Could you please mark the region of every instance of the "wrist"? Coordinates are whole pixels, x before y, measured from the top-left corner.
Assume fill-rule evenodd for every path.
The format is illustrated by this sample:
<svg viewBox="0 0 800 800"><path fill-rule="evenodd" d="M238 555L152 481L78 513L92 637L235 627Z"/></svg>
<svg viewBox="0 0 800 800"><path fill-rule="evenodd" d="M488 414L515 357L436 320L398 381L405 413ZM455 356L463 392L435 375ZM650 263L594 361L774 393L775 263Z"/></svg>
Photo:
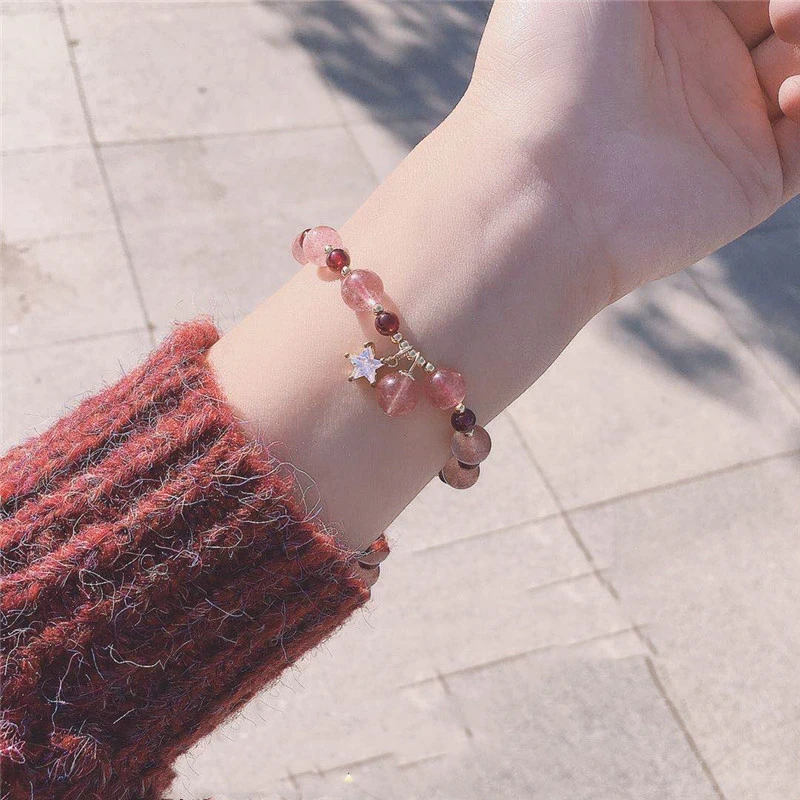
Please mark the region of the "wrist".
<svg viewBox="0 0 800 800"><path fill-rule="evenodd" d="M574 225L572 208L561 198L554 178L538 162L535 150L523 148L487 123L486 117L470 103L463 100L446 121L423 141L344 226L341 232L355 262L379 272L394 303L404 314L406 327L441 361L456 366L472 380L473 401L492 417L536 380L580 328L605 304L608 289L589 240Z"/></svg>

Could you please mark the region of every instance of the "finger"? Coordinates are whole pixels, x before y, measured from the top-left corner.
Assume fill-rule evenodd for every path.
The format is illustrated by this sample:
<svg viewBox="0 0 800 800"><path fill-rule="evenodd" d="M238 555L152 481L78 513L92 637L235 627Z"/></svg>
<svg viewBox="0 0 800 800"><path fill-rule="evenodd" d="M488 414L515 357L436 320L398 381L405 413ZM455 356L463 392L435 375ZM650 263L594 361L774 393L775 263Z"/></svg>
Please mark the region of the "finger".
<svg viewBox="0 0 800 800"><path fill-rule="evenodd" d="M789 43L800 44L800 0L772 0L769 5L769 14L774 31L780 38Z"/></svg>
<svg viewBox="0 0 800 800"><path fill-rule="evenodd" d="M786 79L780 87L778 95L778 103L784 115L800 122L800 75L795 75Z"/></svg>
<svg viewBox="0 0 800 800"><path fill-rule="evenodd" d="M753 48L769 37L773 31L770 16L769 3L765 0L720 0L717 4L733 25L749 49Z"/></svg>
<svg viewBox="0 0 800 800"><path fill-rule="evenodd" d="M788 201L800 193L800 122L788 117L782 117L773 125L773 129L780 156L784 174L784 202Z"/></svg>
<svg viewBox="0 0 800 800"><path fill-rule="evenodd" d="M773 121L779 118L782 114L778 99L778 92L784 81L791 76L800 73L800 47L785 42L774 34L752 51L752 57L756 72L767 102L769 117Z"/></svg>

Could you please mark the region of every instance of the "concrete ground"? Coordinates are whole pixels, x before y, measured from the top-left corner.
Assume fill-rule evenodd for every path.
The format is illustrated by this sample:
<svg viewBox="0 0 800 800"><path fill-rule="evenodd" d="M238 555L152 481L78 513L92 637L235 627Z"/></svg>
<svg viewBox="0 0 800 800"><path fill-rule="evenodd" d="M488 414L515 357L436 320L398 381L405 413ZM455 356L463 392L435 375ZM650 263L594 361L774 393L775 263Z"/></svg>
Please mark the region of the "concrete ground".
<svg viewBox="0 0 800 800"><path fill-rule="evenodd" d="M180 761L175 798L301 798L616 800L798 800L800 791L800 204L794 203L756 230L683 274L635 293L596 318L540 381L492 425L497 454L477 489L457 497L435 482L390 530L396 548L368 609L333 640ZM137 360L177 320L212 310L227 327L294 272L286 246L297 229L319 220L338 225L460 96L485 18L486 6L467 3L64 2L32 1L3 4L3 434L6 445L17 441Z"/></svg>

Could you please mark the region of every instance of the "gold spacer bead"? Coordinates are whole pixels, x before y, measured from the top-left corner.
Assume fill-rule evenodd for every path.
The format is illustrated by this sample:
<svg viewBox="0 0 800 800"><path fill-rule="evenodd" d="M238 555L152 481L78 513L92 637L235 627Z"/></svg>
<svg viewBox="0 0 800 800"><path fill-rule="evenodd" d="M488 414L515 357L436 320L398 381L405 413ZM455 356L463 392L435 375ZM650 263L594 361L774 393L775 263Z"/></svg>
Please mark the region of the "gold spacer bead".
<svg viewBox="0 0 800 800"><path fill-rule="evenodd" d="M465 404L462 401L455 406L454 411L459 413L463 412L466 408Z"/></svg>
<svg viewBox="0 0 800 800"><path fill-rule="evenodd" d="M328 254L334 249L331 245L325 245L324 247L324 251Z"/></svg>
<svg viewBox="0 0 800 800"><path fill-rule="evenodd" d="M372 309L373 312L376 316L384 311L384 307L380 304L375 304Z"/></svg>
<svg viewBox="0 0 800 800"><path fill-rule="evenodd" d="M350 267L348 266L344 266L340 272L340 275L343 277L348 275L352 271Z"/></svg>

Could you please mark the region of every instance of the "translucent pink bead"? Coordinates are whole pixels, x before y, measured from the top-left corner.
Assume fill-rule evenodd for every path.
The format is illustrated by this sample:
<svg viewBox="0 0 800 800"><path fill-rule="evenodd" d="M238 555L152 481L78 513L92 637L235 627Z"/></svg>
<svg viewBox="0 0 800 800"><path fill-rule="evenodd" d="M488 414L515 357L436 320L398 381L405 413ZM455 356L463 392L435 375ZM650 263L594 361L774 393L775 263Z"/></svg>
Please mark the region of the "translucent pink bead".
<svg viewBox="0 0 800 800"><path fill-rule="evenodd" d="M416 406L419 399L420 389L416 381L408 376L400 372L393 372L384 376L377 384L378 402L383 411L390 417L402 416L411 412Z"/></svg>
<svg viewBox="0 0 800 800"><path fill-rule="evenodd" d="M464 489L469 488L477 482L480 474L480 467L476 465L470 468L466 468L461 466L455 456L451 456L440 472L440 476L443 481L450 486L457 489Z"/></svg>
<svg viewBox="0 0 800 800"><path fill-rule="evenodd" d="M296 236L293 241L291 247L292 256L299 264L304 265L308 263L308 260L305 255L303 249L303 241L307 231L303 231Z"/></svg>
<svg viewBox="0 0 800 800"><path fill-rule="evenodd" d="M484 428L475 425L471 433L454 432L451 442L451 450L456 459L464 464L475 465L483 461L489 454L491 450L491 438Z"/></svg>
<svg viewBox="0 0 800 800"><path fill-rule="evenodd" d="M370 270L353 270L341 281L341 295L345 303L351 308L357 311L370 311L374 305L380 303L383 295L383 283L379 276Z"/></svg>
<svg viewBox="0 0 800 800"><path fill-rule="evenodd" d="M325 248L329 246L334 249L338 249L343 248L343 243L341 238L336 230L328 226L318 226L308 230L305 234L302 245L303 253L307 260L318 266L322 267L326 266L326 260L327 254Z"/></svg>
<svg viewBox="0 0 800 800"><path fill-rule="evenodd" d="M436 370L430 377L428 388L428 397L432 405L439 409L445 410L453 408L463 400L466 394L466 386L461 373L452 369L442 368Z"/></svg>

